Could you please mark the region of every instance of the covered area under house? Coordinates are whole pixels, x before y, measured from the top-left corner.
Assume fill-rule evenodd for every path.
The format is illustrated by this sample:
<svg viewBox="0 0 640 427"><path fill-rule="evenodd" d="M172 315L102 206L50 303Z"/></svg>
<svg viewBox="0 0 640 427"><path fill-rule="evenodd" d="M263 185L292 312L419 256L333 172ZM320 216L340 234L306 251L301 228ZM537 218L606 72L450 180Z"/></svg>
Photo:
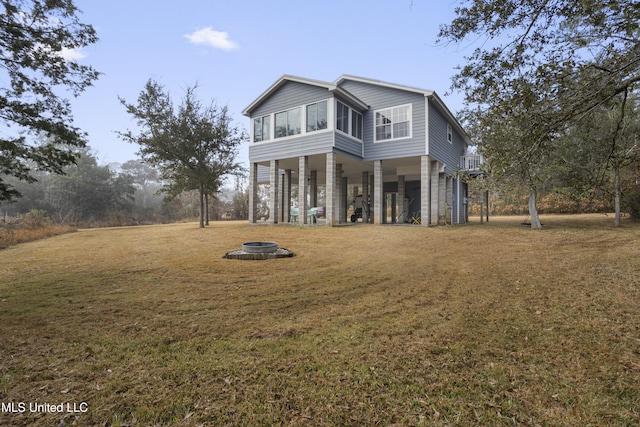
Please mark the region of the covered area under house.
<svg viewBox="0 0 640 427"><path fill-rule="evenodd" d="M432 225L467 222L467 186L460 177L445 173L445 165L427 155L381 160L368 161L334 150L329 153L252 163L250 168L249 221L253 223L259 222L257 207L259 184L269 184L269 216L266 222L273 224L310 224L323 223L330 226L353 223ZM324 200L319 199L320 189L324 189ZM318 220L317 213L324 214L324 219ZM324 207L321 211L313 209L320 206ZM297 193L297 197L292 200L292 195Z"/></svg>

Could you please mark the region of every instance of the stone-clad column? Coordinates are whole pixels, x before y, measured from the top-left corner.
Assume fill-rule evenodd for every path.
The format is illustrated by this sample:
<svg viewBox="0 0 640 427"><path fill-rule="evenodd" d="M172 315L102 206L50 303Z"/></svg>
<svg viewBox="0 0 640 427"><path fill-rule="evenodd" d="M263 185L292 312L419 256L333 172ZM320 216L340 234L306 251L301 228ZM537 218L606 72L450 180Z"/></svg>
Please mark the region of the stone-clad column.
<svg viewBox="0 0 640 427"><path fill-rule="evenodd" d="M307 217L306 213L309 207L307 203L307 179L308 159L307 155L299 157L298 180L298 222L301 226L307 223Z"/></svg>
<svg viewBox="0 0 640 427"><path fill-rule="evenodd" d="M310 183L309 181L310 189L310 207L317 207L318 205L318 195L317 174L317 170L313 170L311 171L310 172Z"/></svg>
<svg viewBox="0 0 640 427"><path fill-rule="evenodd" d="M351 220L347 216L347 210L349 205L348 194L348 179L346 176L342 176L341 190L341 203L342 207L341 212L341 222L347 222Z"/></svg>
<svg viewBox="0 0 640 427"><path fill-rule="evenodd" d="M326 154L326 189L325 193L326 203L326 225L330 226L334 225L336 209L335 205L336 191L336 154L332 152Z"/></svg>
<svg viewBox="0 0 640 427"><path fill-rule="evenodd" d="M366 223L368 222L368 212L367 205L369 198L369 172L365 170L362 174L362 214L363 222Z"/></svg>
<svg viewBox="0 0 640 427"><path fill-rule="evenodd" d="M249 180L249 222L254 224L257 220L257 215L258 193L258 163L250 163Z"/></svg>
<svg viewBox="0 0 640 427"><path fill-rule="evenodd" d="M370 223L374 223L374 215L375 193L375 178L373 173L372 172L369 176L369 192L370 200L369 209Z"/></svg>
<svg viewBox="0 0 640 427"><path fill-rule="evenodd" d="M335 187L336 189L335 194L334 207L335 211L334 214L334 218L337 224L342 223L344 208L344 204L342 195L343 193L342 167L342 164L336 164L335 183Z"/></svg>
<svg viewBox="0 0 640 427"><path fill-rule="evenodd" d="M274 224L278 222L279 212L278 194L279 192L279 160L272 160L270 163L270 175L269 208L270 209L269 218L268 222Z"/></svg>
<svg viewBox="0 0 640 427"><path fill-rule="evenodd" d="M431 170L431 174L430 178L431 182L431 191L430 224L437 225L438 223L438 218L440 211L439 207L440 197L440 182L439 165L437 161L432 161Z"/></svg>
<svg viewBox="0 0 640 427"><path fill-rule="evenodd" d="M420 206L421 214L421 225L427 226L429 225L430 211L431 202L430 199L430 185L431 165L431 161L429 156L421 156L421 202Z"/></svg>
<svg viewBox="0 0 640 427"><path fill-rule="evenodd" d="M374 204L373 211L374 224L382 224L384 215L383 208L383 181L382 160L374 160Z"/></svg>
<svg viewBox="0 0 640 427"><path fill-rule="evenodd" d="M284 222L283 213L284 215L284 203L285 195L284 197L285 182L285 178L284 174L282 175L278 175L279 180L278 189L278 223Z"/></svg>
<svg viewBox="0 0 640 427"><path fill-rule="evenodd" d="M291 197L292 189L292 184L291 180L292 176L292 169L286 169L283 178L283 195L282 206L283 210L282 219L283 222L289 222L290 220Z"/></svg>

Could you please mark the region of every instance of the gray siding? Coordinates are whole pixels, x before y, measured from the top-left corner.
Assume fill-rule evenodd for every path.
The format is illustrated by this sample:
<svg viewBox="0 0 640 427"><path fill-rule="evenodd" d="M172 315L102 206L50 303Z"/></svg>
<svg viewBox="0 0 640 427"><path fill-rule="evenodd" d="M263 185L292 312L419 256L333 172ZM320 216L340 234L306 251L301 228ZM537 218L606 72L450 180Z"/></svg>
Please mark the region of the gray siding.
<svg viewBox="0 0 640 427"><path fill-rule="evenodd" d="M283 139L278 139L257 143L253 143L249 145L249 157L252 162L261 162L271 160L283 159L331 152L333 148L333 131L322 131L310 133L300 137L290 137Z"/></svg>
<svg viewBox="0 0 640 427"><path fill-rule="evenodd" d="M333 97L333 95L325 88L291 81L287 81L255 109L251 114L251 118L257 117L268 114L279 112L291 108Z"/></svg>
<svg viewBox="0 0 640 427"><path fill-rule="evenodd" d="M369 105L369 109L364 115L364 160L368 160L399 158L415 156L426 154L425 98L423 94L375 85L367 83L345 80L340 86ZM412 138L374 143L375 121L374 110L397 106L412 103Z"/></svg>
<svg viewBox="0 0 640 427"><path fill-rule="evenodd" d="M460 156L464 154L466 145L461 135L457 132L455 127L452 122L447 121L444 114L439 110L432 101L429 105L429 155L440 162L445 164L445 173L452 174L459 169ZM452 130L453 134L452 143L448 143L447 130L447 123L452 124Z"/></svg>
<svg viewBox="0 0 640 427"><path fill-rule="evenodd" d="M340 131L335 131L335 147L340 150L347 153L357 156L358 158L362 158L362 153L363 143L358 140L348 136L344 133Z"/></svg>

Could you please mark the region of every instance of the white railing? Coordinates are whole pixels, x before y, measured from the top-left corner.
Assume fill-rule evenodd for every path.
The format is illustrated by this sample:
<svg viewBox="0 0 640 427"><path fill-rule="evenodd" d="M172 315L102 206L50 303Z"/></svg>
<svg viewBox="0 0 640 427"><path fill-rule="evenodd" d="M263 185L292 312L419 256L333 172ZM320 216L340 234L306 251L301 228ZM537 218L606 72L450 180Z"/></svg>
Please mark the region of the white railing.
<svg viewBox="0 0 640 427"><path fill-rule="evenodd" d="M478 171L481 169L481 165L484 163L484 159L482 155L469 155L465 156L461 156L460 161L460 166L462 170L471 171Z"/></svg>

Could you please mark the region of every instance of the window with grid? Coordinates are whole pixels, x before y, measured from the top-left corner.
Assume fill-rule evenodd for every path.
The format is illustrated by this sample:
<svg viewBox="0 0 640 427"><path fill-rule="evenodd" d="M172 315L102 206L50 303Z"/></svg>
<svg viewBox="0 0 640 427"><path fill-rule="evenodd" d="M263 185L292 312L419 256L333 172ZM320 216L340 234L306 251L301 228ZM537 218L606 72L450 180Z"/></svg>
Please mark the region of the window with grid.
<svg viewBox="0 0 640 427"><path fill-rule="evenodd" d="M395 107L375 111L375 141L380 141L410 137L411 135L411 105L405 105L401 106Z"/></svg>

